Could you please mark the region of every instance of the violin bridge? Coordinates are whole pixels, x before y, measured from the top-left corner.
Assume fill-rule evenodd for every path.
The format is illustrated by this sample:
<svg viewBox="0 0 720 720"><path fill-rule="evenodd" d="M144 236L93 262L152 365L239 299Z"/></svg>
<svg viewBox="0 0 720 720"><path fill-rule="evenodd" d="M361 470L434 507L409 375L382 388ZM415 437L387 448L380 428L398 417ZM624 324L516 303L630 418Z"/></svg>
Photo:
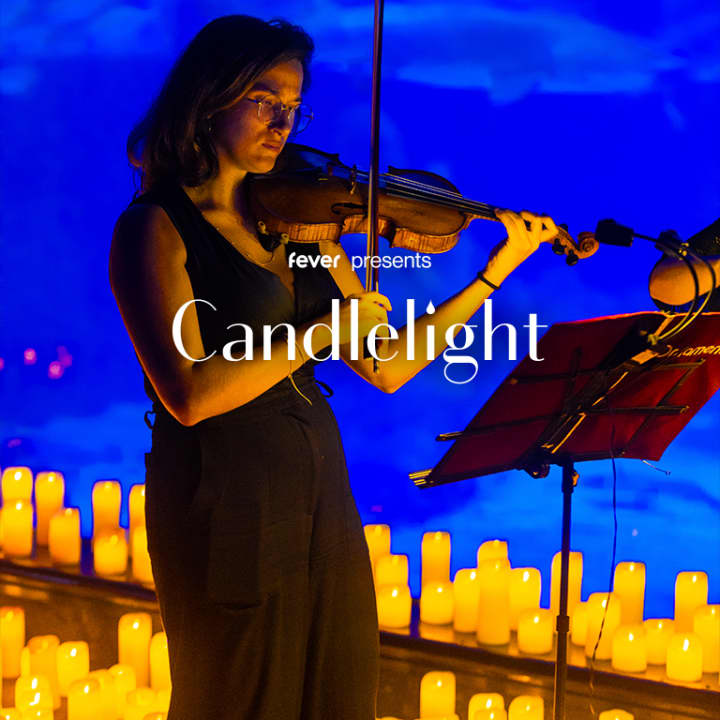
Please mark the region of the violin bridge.
<svg viewBox="0 0 720 720"><path fill-rule="evenodd" d="M357 187L357 165L353 165L352 169L351 169L349 178L351 182L350 195L355 194Z"/></svg>

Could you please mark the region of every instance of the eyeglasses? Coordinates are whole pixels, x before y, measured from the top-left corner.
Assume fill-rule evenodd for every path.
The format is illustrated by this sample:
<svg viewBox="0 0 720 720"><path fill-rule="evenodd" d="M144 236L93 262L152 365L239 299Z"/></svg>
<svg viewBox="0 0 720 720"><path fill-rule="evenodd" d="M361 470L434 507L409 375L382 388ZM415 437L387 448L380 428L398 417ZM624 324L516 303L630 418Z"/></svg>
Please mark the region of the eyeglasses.
<svg viewBox="0 0 720 720"><path fill-rule="evenodd" d="M282 115L286 115L291 126L291 134L295 135L306 129L313 117L312 109L308 105L304 104L289 106L280 102L274 102L267 98L258 99L248 98L242 98L257 104L257 114L260 121L268 125L279 121Z"/></svg>

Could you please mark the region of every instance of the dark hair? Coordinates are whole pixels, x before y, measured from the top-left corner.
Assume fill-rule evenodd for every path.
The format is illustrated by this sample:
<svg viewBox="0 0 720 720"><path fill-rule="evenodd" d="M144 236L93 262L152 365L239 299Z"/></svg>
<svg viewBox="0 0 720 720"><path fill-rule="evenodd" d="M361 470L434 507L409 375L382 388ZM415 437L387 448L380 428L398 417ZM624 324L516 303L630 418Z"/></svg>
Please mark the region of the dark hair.
<svg viewBox="0 0 720 720"><path fill-rule="evenodd" d="M171 179L188 186L198 186L218 173L217 153L210 135L210 118L216 113L230 106L247 92L260 75L277 64L293 59L299 60L303 68L303 91L309 84L309 64L314 48L313 41L302 28L279 19L268 21L245 15L228 15L213 20L200 30L173 66L160 92L144 116L130 132L127 142L127 153L130 163L140 170L142 190L147 190L162 180Z"/></svg>

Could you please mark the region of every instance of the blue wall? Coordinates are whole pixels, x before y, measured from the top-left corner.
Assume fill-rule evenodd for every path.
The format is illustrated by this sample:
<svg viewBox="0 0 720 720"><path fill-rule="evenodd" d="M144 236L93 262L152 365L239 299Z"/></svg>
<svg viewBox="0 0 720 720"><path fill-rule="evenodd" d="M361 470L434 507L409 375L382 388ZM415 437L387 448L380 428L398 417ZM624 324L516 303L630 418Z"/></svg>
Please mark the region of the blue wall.
<svg viewBox="0 0 720 720"><path fill-rule="evenodd" d="M575 232L592 229L599 218L613 217L651 236L671 226L686 238L720 216L719 157L717 137L720 10L711 0L604 2L499 0L495 3L416 1L389 4L386 11L381 163L431 170L447 176L470 198L508 207L547 212ZM128 131L152 99L172 62L197 30L212 17L238 11L238 4L219 0L194 4L171 0L36 2L4 1L1 102L2 254L0 465L27 464L36 470L60 468L69 480L67 503L83 507L85 533L89 532L89 493L96 478L119 478L126 487L143 480L142 454L150 448L140 371L107 282L107 259L112 226L135 190L123 149ZM461 429L514 364L502 359L482 363L479 377L465 386L446 382L441 359L392 396L384 396L339 363L320 366L317 374L336 390L332 402L343 432L354 491L365 522L390 522L394 532L393 550L410 554L414 589L417 594L420 538L423 530L450 529L454 539L453 570L471 564L479 541L493 537L508 538L514 565L536 565L548 574L550 558L559 546L560 497L558 476L534 481L520 471L420 492L409 482L406 472L431 466L446 449L433 441L436 432ZM659 464L669 476L636 461L619 461L619 557L648 563L648 614L671 614L674 576L681 569L707 570L715 602L720 596L720 474L715 450L720 404L716 397L699 413ZM316 117L302 140L366 168L369 120L372 5L358 0L299 2L280 1L272 12L304 25L318 43L310 101ZM646 279L658 253L639 243L630 250L604 248L592 259L570 270L545 247L526 263L495 298L496 318L521 324L532 311L545 323L652 308ZM380 286L397 307L390 319L400 326L406 297L438 303L468 283L502 233L500 225L477 221L452 252L432 257L432 269L384 272ZM584 464L575 500L574 546L586 552L585 594L607 587L612 537L611 474L608 462ZM60 345L73 357L59 379L47 377ZM241 11L267 17L265 2L246 1ZM347 254L363 254L363 238L348 238ZM34 366L22 362L26 347L38 353Z"/></svg>

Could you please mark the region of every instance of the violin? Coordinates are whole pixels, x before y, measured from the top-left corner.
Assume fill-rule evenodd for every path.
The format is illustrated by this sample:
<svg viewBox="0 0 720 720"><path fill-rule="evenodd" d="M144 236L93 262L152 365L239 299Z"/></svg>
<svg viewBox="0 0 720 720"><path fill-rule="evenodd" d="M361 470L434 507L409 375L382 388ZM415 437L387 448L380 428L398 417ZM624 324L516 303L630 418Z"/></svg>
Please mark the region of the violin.
<svg viewBox="0 0 720 720"><path fill-rule="evenodd" d="M265 174L248 176L246 185L249 208L256 221L259 235L281 242L315 243L325 241L339 242L343 234L368 232L369 174L341 162L339 156L289 142L280 155L273 171ZM472 220L479 218L498 221L496 211L502 208L466 199L450 181L436 174L420 170L406 170L390 167L387 173L379 175L377 202L377 234L389 241L390 246L423 253L443 253L457 245L460 234ZM554 253L565 256L569 266L593 254L598 246L593 233L581 232L575 242L565 226L558 226L559 234L551 239Z"/></svg>

